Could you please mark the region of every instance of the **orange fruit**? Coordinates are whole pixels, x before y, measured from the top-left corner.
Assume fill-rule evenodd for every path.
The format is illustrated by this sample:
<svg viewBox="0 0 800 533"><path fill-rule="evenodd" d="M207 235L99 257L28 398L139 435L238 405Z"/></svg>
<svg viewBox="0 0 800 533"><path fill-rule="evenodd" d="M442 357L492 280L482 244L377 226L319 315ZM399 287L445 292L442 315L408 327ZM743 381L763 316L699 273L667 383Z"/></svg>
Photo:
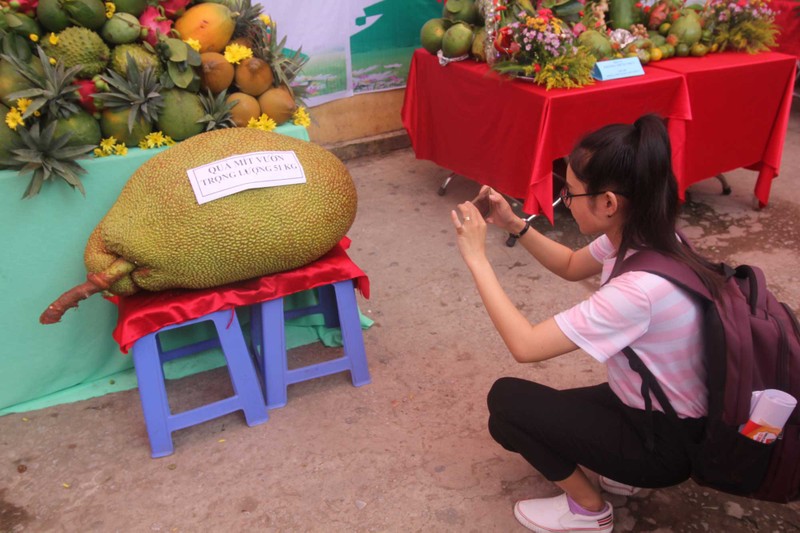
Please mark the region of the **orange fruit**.
<svg viewBox="0 0 800 533"><path fill-rule="evenodd" d="M245 127L251 118L258 118L261 113L261 109L258 100L254 97L245 93L239 92L230 94L226 99L226 103L234 100L238 101L231 110L232 118L237 127Z"/></svg>
<svg viewBox="0 0 800 533"><path fill-rule="evenodd" d="M256 57L252 57L242 60L235 68L234 80L240 91L253 96L259 96L273 86L274 76L270 65L262 59Z"/></svg>
<svg viewBox="0 0 800 533"><path fill-rule="evenodd" d="M659 61L663 58L663 52L660 48L656 47L652 47L650 50L650 60L654 62Z"/></svg>
<svg viewBox="0 0 800 533"><path fill-rule="evenodd" d="M283 124L290 120L297 107L294 99L287 87L282 86L273 88L266 91L258 97L258 101L261 111L266 114L271 118L279 125Z"/></svg>
<svg viewBox="0 0 800 533"><path fill-rule="evenodd" d="M232 84L234 77L234 66L225 59L223 55L217 52L206 52L201 54L201 65L199 71L201 87L210 89L212 93L217 94L228 88Z"/></svg>

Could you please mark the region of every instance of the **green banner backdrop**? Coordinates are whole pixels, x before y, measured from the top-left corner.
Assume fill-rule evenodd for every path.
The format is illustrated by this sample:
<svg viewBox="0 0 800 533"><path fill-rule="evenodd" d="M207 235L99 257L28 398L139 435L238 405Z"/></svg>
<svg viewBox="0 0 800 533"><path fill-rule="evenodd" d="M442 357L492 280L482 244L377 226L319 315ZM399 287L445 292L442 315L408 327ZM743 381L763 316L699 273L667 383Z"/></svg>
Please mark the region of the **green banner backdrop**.
<svg viewBox="0 0 800 533"><path fill-rule="evenodd" d="M262 0L263 12L276 21L279 38L287 37L286 47L296 50L302 47L302 52L311 57L296 82L308 84L310 97L305 102L311 106L360 93L405 87L412 51L419 46L419 30L428 19L442 16L443 3L433 0L338 0L334 1L314 0Z"/></svg>

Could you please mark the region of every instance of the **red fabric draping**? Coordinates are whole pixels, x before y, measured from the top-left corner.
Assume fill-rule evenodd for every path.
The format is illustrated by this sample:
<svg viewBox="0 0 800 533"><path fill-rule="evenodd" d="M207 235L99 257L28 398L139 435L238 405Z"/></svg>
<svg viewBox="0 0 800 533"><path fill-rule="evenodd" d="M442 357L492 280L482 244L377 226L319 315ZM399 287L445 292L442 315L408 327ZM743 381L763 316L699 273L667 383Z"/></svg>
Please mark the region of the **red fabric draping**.
<svg viewBox="0 0 800 533"><path fill-rule="evenodd" d="M645 76L608 81L577 89L559 89L547 91L538 85L499 76L483 64L468 60L441 67L436 57L421 49L415 52L411 64L402 113L402 119L418 158L430 160L461 175L492 187L512 197L524 199L524 210L529 213L544 213L552 222L552 161L568 154L577 140L584 134L608 123L633 121L644 113L653 112L679 122L692 120L692 112L682 76L645 66Z"/></svg>
<svg viewBox="0 0 800 533"><path fill-rule="evenodd" d="M770 0L770 6L776 13L775 23L780 28L780 33L777 38L778 46L776 51L796 56L800 61L800 4L795 0Z"/></svg>
<svg viewBox="0 0 800 533"><path fill-rule="evenodd" d="M773 52L760 54L732 53L710 54L701 58L674 58L654 64L653 68L679 74L685 79L691 103L693 120L684 124L683 155L674 161L682 195L686 188L694 183L737 168L743 167L759 171L754 193L762 206L767 204L771 180L778 174L789 117L796 65L795 57Z"/></svg>
<svg viewBox="0 0 800 533"><path fill-rule="evenodd" d="M138 339L167 326L198 318L216 311L250 305L352 278L356 286L365 298L369 298L369 280L362 270L351 261L345 250L349 247L350 241L346 236L339 244L318 260L297 269L207 289L193 290L178 289L153 292L143 291L127 297L115 297L110 299L118 305L119 317L113 336L125 354Z"/></svg>

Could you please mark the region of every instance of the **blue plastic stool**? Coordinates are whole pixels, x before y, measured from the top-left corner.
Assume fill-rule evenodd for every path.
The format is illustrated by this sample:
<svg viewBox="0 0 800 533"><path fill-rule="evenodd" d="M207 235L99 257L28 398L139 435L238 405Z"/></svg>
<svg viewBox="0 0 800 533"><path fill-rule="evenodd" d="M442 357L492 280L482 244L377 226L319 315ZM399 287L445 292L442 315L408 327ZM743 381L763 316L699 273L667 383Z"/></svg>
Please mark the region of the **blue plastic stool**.
<svg viewBox="0 0 800 533"><path fill-rule="evenodd" d="M167 326L136 341L133 347L133 357L143 411L153 457L164 457L174 452L171 432L201 423L242 409L249 427L268 421L268 416L257 373L246 344L235 311L223 310L175 325ZM162 366L165 362L219 346L226 359L235 395L225 399L176 414L170 412ZM163 351L158 337L159 333L206 321L213 321L218 337L171 350Z"/></svg>
<svg viewBox="0 0 800 533"><path fill-rule="evenodd" d="M350 371L353 385L357 387L371 383L364 345L359 313L356 300L353 280L346 280L318 287L318 304L303 308L284 310L283 298L277 298L251 306L251 336L254 354L259 364L265 388L267 409L286 406L287 401L287 389L288 385L344 371ZM339 358L289 370L285 339L285 320L315 313L323 313L326 327L337 327L341 329L344 355Z"/></svg>

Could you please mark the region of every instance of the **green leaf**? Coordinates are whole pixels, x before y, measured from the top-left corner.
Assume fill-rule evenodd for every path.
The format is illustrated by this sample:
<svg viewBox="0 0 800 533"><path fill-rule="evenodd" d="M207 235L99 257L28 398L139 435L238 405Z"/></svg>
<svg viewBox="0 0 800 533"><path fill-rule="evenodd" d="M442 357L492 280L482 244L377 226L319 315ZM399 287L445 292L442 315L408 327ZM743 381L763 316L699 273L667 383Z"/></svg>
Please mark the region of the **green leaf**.
<svg viewBox="0 0 800 533"><path fill-rule="evenodd" d="M194 76L193 70L172 62L169 62L167 66L170 78L172 79L176 86L185 89L191 82Z"/></svg>
<svg viewBox="0 0 800 533"><path fill-rule="evenodd" d="M172 38L168 38L164 40L169 49L169 62L182 62L187 60L187 49L190 48L186 43L178 39Z"/></svg>

